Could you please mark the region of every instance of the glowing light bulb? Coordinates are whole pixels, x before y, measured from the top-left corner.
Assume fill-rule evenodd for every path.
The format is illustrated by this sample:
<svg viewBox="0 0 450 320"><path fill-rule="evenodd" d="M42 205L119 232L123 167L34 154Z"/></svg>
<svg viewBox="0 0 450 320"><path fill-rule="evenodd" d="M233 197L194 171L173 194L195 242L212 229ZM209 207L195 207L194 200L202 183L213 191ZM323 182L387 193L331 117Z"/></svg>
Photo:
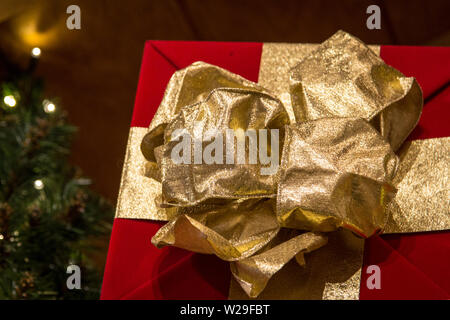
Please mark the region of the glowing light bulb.
<svg viewBox="0 0 450 320"><path fill-rule="evenodd" d="M43 103L43 108L46 113L53 113L56 109L56 108L55 104L48 100L44 100Z"/></svg>
<svg viewBox="0 0 450 320"><path fill-rule="evenodd" d="M3 100L5 104L9 106L10 107L14 107L16 105L16 101L14 97L15 96L9 95L7 96L5 96Z"/></svg>
<svg viewBox="0 0 450 320"><path fill-rule="evenodd" d="M44 187L44 182L43 184L42 180L38 179L34 181L34 188L38 190L42 190Z"/></svg>
<svg viewBox="0 0 450 320"><path fill-rule="evenodd" d="M0 240L3 240L4 238L4 237L1 233L0 235Z"/></svg>
<svg viewBox="0 0 450 320"><path fill-rule="evenodd" d="M34 47L31 52L32 57L37 58L39 58L41 54L41 49L38 47Z"/></svg>

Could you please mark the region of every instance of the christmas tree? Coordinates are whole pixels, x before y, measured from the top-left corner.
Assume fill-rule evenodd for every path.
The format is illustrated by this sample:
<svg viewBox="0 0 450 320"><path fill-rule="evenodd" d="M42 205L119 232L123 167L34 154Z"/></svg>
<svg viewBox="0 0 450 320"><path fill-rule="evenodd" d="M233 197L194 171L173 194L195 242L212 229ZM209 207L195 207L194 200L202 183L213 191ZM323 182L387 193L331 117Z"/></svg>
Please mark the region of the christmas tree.
<svg viewBox="0 0 450 320"><path fill-rule="evenodd" d="M90 180L82 176L80 170L69 163L70 143L77 128L67 123L67 118L59 103L44 97L43 81L32 74L41 51L34 47L30 64L25 68L19 68L0 55L1 69L6 70L0 77L0 269L0 299L85 299L98 298L101 284L101 273L89 258L89 253L94 249L92 243L95 238L109 233L113 209L106 201L89 189ZM67 267L73 264L78 265L81 270L82 289L68 289L66 283L68 276Z"/></svg>

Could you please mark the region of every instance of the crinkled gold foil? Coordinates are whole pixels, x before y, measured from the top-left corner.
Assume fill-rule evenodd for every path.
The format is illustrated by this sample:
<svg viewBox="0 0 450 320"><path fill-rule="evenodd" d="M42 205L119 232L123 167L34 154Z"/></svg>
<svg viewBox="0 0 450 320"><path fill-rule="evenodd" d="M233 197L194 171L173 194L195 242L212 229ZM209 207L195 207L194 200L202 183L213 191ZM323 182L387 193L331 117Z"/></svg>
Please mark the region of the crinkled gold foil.
<svg viewBox="0 0 450 320"><path fill-rule="evenodd" d="M233 275L238 282L249 297L257 297L263 291L271 277L293 258L296 257L300 265L305 266L304 255L321 247L327 243L327 237L323 234L308 232L294 237L253 256L247 258L232 262L230 266Z"/></svg>
<svg viewBox="0 0 450 320"><path fill-rule="evenodd" d="M323 43L294 67L290 72L290 90L294 114L297 122L328 117L356 117L365 119L371 122L390 143L393 149L397 150L416 125L420 116L423 102L421 89L413 77L406 77L397 70L389 66L361 41L345 32L339 31Z"/></svg>
<svg viewBox="0 0 450 320"><path fill-rule="evenodd" d="M266 287L256 299L269 300L312 300L323 299L354 300L359 298L360 278L363 259L364 240L356 236L347 230L343 229L335 232L327 233L328 243L319 249L305 255L306 264L302 267L295 260L291 260L269 280ZM237 281L233 278L230 285L229 299L250 299ZM284 231L289 229L281 229Z"/></svg>
<svg viewBox="0 0 450 320"><path fill-rule="evenodd" d="M295 117L292 108L291 99L289 89L289 70L305 57L319 46L318 44L298 44L276 43L264 43L262 53L258 81L259 84L277 96L283 103L290 117L291 123L295 123Z"/></svg>
<svg viewBox="0 0 450 320"><path fill-rule="evenodd" d="M274 201L266 199L248 199L250 200L225 201L208 204L204 203L193 207L183 207L178 209L179 216L172 220L162 227L152 239L152 243L159 247L170 245L201 253L215 254L223 260L232 261L248 257L262 248L278 234L279 226L275 214Z"/></svg>
<svg viewBox="0 0 450 320"><path fill-rule="evenodd" d="M318 120L299 123L287 127L281 164L277 200L277 215L282 227L325 232L333 231L340 227L348 228L365 237L369 237L383 228L387 219L385 207L395 194L395 190L390 183L397 169L397 157L388 144L370 124L363 119L341 118L324 118Z"/></svg>
<svg viewBox="0 0 450 320"><path fill-rule="evenodd" d="M450 137L406 142L400 151L400 167L394 180L394 184L398 190L397 194L389 206L390 217L383 233L398 233L445 230L450 228Z"/></svg>
<svg viewBox="0 0 450 320"><path fill-rule="evenodd" d="M449 167L450 143L449 138L437 138L435 139L418 140L411 142L407 142L398 152L401 159L398 172L393 182L398 191L395 197L389 206L389 219L383 231L385 233L398 233L436 231L450 229L450 198ZM262 53L258 84L273 92L281 99L292 119L295 119L290 103L289 84L289 70L291 69L309 54L318 48L319 44L269 43L264 43ZM368 46L378 57L380 52L380 46Z"/></svg>
<svg viewBox="0 0 450 320"><path fill-rule="evenodd" d="M141 142L148 130L147 128L133 127L130 130L122 174L120 189L116 209L116 217L123 218L161 220L166 221L172 218L175 212L173 209L166 209L162 208L158 205L161 197L161 183L144 175L146 161L140 149Z"/></svg>
<svg viewBox="0 0 450 320"><path fill-rule="evenodd" d="M248 298L247 294L264 299L358 299L363 241L344 229L327 233L328 244L318 250L324 243L324 236L308 232L299 235L299 231L282 227L286 226L310 230L331 231L342 225L366 237L384 226L386 218L384 208L392 194L391 180L395 170L395 154L378 138L368 138L375 130L352 130L348 123L339 130L338 126L322 126L315 143L306 142L314 132L312 123L301 123L287 128L288 135L299 126L311 127L302 135L286 140L289 147L282 146L283 159L302 160L289 163L267 183L254 187L263 181L261 175L244 176L251 168L229 173L236 169L211 166L206 171L184 170L167 163L170 152L170 135L175 129L189 127L195 119L202 124L201 132L211 128L278 128L302 119L299 115L320 114L359 117L368 120L396 149L415 125L421 108L421 93L416 82L387 66L357 39L340 32L321 45L264 44L258 85L220 68L199 62L175 73L168 85L164 98L141 145L143 156L139 151L139 139L144 133L134 134L131 129L116 217L170 220L151 240L156 246L173 245L197 252L214 254L231 262L233 274L239 280L241 287L233 280L230 290L230 298ZM400 151L401 160L400 170L393 183L400 191L389 208L393 215L384 232L403 232L448 228L448 140L432 145L414 145ZM289 186L302 186L320 197L301 197L296 187L290 192ZM321 88L318 80L323 74L315 73L313 61L320 61L326 84ZM276 210L273 191L278 189L278 196L287 210ZM316 181L307 175L297 179L293 173L305 173L307 168L318 175ZM425 165L441 166L445 171L434 170L427 179ZM269 125L274 114L282 115L276 126ZM321 201L321 191L331 199L327 207ZM409 169L422 177L419 183L414 183L414 174L409 175ZM415 210L410 222L406 213L409 205ZM426 155L439 149L440 155L430 159ZM183 177L203 177L187 184ZM438 219L432 217L428 209L440 211ZM353 153L357 161L347 161L345 156ZM306 146L313 152L301 152L300 146ZM237 194L234 186L247 186ZM408 192L419 195L417 199L408 198ZM289 69L293 67L292 81L289 85ZM430 184L431 179L439 179L438 186ZM311 200L318 205L308 211ZM314 90L322 96L310 98ZM161 203L166 206L177 205L179 207L160 208ZM165 181L171 183L167 189L162 187ZM263 109L256 104L273 107ZM217 177L228 182L222 185ZM351 101L350 93L358 98ZM304 159L312 160L309 167ZM338 96L329 90L338 90Z"/></svg>
<svg viewBox="0 0 450 320"><path fill-rule="evenodd" d="M196 62L187 67L174 73L173 78L171 79L160 106L164 109L171 109L168 113L173 117L179 113L183 107L204 101L208 96L212 90L219 88L230 88L254 90L265 92L263 87L238 75L216 66L203 62Z"/></svg>
<svg viewBox="0 0 450 320"><path fill-rule="evenodd" d="M259 164L251 164L247 159L245 164L236 164L236 147L233 154L233 164L225 164L225 157L226 149L229 144L235 145L235 137L230 142L226 137L226 130L231 128L237 139L246 139L238 134L239 129L243 133L248 129L276 129L283 130L284 126L289 123L288 115L280 101L263 92L245 89L227 88L219 88L212 91L210 95L202 102L182 108L179 114L170 123L165 130L164 149L161 164L161 173L163 196L163 203L169 205L194 205L209 199L234 199L274 197L276 193L277 181L276 171L270 174L264 175L259 173L265 165ZM185 130L190 137L198 136L202 148L218 138L205 141L200 140L211 130L218 131L223 137L219 140L219 148L224 153L219 157L223 164L205 164L204 160L200 159L200 163L196 163L193 150L187 163L176 163L172 156L175 147L180 143L180 139L173 141L170 136L177 130ZM191 139L189 139L189 148L193 149ZM281 144L277 153L281 153ZM251 147L246 143L246 150Z"/></svg>
<svg viewBox="0 0 450 320"><path fill-rule="evenodd" d="M261 86L238 75L216 66L200 61L194 63L183 69L176 71L172 76L167 86L161 103L149 127L149 133L145 136L141 148L148 161L155 161L153 153L153 149L158 146L158 142L162 144L163 140L161 129L164 130L166 125L176 117L183 107L189 106L204 101L208 96L212 90L219 88L236 88L252 90L268 93ZM161 128L160 130L156 130L157 126Z"/></svg>
<svg viewBox="0 0 450 320"><path fill-rule="evenodd" d="M262 53L259 73L258 84L270 91L282 101L290 117L292 123L295 123L295 116L292 108L289 84L290 70L295 66L309 54L318 48L320 44L288 43L264 43ZM379 57L380 52L380 46L372 45L367 46Z"/></svg>

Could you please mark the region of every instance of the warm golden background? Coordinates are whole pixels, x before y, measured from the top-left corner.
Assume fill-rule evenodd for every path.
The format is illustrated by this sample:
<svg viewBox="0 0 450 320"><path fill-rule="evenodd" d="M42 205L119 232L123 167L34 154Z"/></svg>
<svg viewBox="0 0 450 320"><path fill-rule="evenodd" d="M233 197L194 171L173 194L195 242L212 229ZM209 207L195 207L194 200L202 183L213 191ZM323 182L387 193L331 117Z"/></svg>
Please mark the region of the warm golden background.
<svg viewBox="0 0 450 320"><path fill-rule="evenodd" d="M140 62L145 39L288 42L321 42L338 30L342 29L355 35L370 44L433 45L450 45L450 1L427 0L364 1L360 0L332 1L316 0L265 1L219 0L215 1L159 0L129 0L125 1L97 0L0 0L0 56L4 55L18 63L27 64L31 47L38 46L43 50L37 71L45 80L47 95L60 98L60 103L68 112L70 121L79 128L71 159L84 170L85 174L94 180L93 187L114 203L118 193L121 171L138 78ZM367 30L366 25L366 8L372 4L380 5L382 17L381 30ZM66 9L71 3L81 7L81 30L68 30L65 23L67 16Z"/></svg>

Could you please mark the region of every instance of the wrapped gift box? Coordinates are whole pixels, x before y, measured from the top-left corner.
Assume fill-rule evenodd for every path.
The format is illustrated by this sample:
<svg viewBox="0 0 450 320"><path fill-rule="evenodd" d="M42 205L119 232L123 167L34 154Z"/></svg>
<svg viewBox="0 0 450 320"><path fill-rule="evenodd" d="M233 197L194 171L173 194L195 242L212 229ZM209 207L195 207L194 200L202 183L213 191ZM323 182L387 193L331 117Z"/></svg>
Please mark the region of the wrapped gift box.
<svg viewBox="0 0 450 320"><path fill-rule="evenodd" d="M254 82L258 82L275 93L286 103L285 91L287 70L317 46L313 44L240 43L220 42L148 41L145 45L117 207L104 276L101 299L210 299L247 298L232 279L228 263L212 255L203 255L172 247L158 249L151 244L150 240L163 223L142 219L146 212L156 209L148 194L149 180L141 174L143 159L139 145L162 99L166 86L174 72L199 60L219 66ZM319 299L450 299L450 231L438 231L448 228L450 217L449 209L448 166L450 154L449 145L450 128L448 121L450 114L450 48L430 47L370 46L386 63L396 68L406 75L415 77L422 88L424 97L424 108L419 124L410 136L411 148L416 148L414 167L410 174L427 171L429 181L422 186L409 191L406 178L403 193L415 193L408 205L427 217L436 214L436 221L427 229L431 232L414 233L408 226L390 229L391 233L369 238L361 248L360 259L349 263L361 266L349 271L345 279L328 279L323 289L308 297ZM370 289L365 284L370 274L366 272L368 265L378 265L381 270L381 289ZM294 290L284 296L274 296L270 284L260 297L297 299L303 297ZM441 183L439 198L444 200L437 204L427 199L436 196L427 184ZM292 278L289 285L300 286L302 281ZM270 281L283 285L283 275ZM422 223L419 216L416 223ZM413 141L423 141L416 145Z"/></svg>

